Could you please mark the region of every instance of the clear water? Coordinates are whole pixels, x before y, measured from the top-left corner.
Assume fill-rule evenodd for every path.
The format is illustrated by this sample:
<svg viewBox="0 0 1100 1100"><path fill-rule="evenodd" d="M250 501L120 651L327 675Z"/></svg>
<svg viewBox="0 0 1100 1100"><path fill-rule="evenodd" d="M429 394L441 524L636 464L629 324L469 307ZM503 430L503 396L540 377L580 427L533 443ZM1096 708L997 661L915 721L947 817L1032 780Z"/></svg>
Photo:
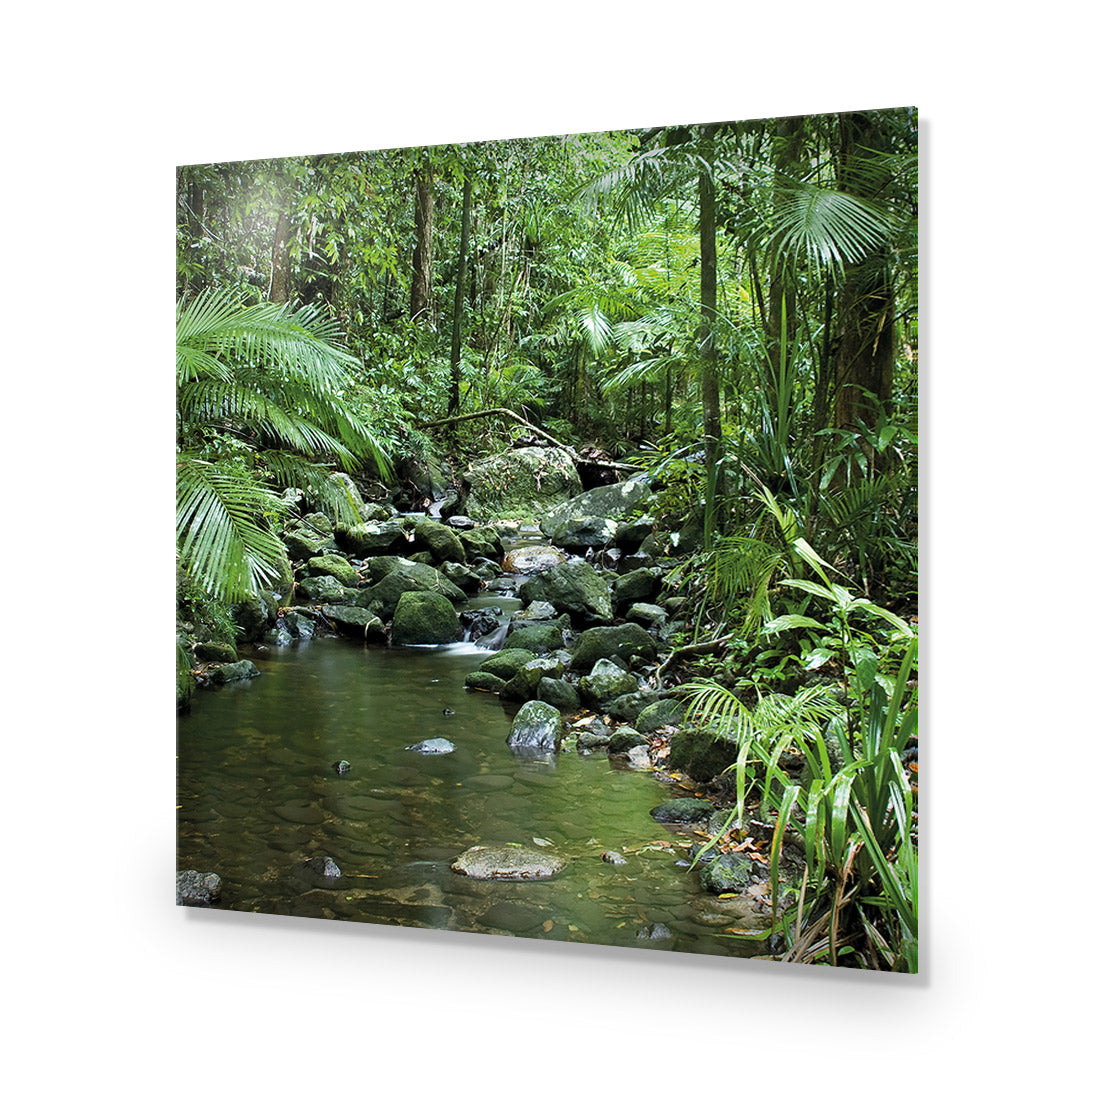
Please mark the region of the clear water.
<svg viewBox="0 0 1100 1100"><path fill-rule="evenodd" d="M517 758L506 745L512 714L495 695L465 691L464 677L488 655L471 645L405 648L365 647L337 639L320 639L294 647L261 649L251 655L262 676L199 695L178 724L178 868L218 872L223 882L222 908L239 910L731 955L750 955L756 948L720 935L732 923L724 902L698 889L697 876L676 865L696 836L655 823L648 812L662 800L683 794L651 773L620 769L603 753ZM454 873L449 866L459 853L474 844L538 846L569 861L565 871L545 881L482 882ZM406 747L430 737L445 737L457 746L451 755L423 756ZM333 858L343 875L328 881L303 869L306 861L317 855ZM638 934L657 921L673 931L671 940L638 940ZM625 865L610 865L600 857L609 848L626 855ZM332 767L340 759L353 765L344 777Z"/></svg>

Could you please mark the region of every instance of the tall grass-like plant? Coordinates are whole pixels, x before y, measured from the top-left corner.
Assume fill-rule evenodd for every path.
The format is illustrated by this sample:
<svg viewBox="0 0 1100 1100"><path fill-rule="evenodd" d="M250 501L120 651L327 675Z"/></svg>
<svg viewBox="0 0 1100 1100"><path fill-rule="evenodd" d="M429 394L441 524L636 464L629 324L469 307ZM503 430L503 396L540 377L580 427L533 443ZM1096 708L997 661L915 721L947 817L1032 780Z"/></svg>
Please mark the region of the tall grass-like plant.
<svg viewBox="0 0 1100 1100"><path fill-rule="evenodd" d="M784 958L794 961L828 960L835 964L847 948L865 965L911 971L917 970L917 857L913 795L900 757L917 724L917 691L909 681L916 663L917 641L910 627L896 616L830 581L825 564L803 539L794 540L794 549L818 579L788 578L781 582L824 600L832 613L845 658L844 702L838 701L824 684L801 688L794 696L764 696L751 708L727 687L713 680L687 684L688 720L738 744L734 773L737 801L726 825L745 822L749 793L757 792L763 808L774 816L771 853L771 887L777 930L784 933L788 946ZM797 904L780 913L779 863L786 835L794 835L805 854L805 874ZM906 647L893 678L883 673L883 647L876 651L855 621L861 613L886 624ZM768 633L826 627L808 615L791 614L772 619L763 629ZM804 763L798 776L780 766L795 753Z"/></svg>

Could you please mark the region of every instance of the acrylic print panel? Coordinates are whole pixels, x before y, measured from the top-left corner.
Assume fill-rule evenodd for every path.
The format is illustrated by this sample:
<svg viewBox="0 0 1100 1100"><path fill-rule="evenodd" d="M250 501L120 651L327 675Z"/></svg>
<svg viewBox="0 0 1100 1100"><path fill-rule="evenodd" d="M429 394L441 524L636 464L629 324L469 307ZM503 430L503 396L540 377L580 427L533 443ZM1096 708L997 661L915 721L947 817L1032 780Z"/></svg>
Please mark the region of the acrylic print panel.
<svg viewBox="0 0 1100 1100"><path fill-rule="evenodd" d="M917 964L916 112L905 108L180 167L177 174L178 620L178 904L668 951L915 972Z"/></svg>

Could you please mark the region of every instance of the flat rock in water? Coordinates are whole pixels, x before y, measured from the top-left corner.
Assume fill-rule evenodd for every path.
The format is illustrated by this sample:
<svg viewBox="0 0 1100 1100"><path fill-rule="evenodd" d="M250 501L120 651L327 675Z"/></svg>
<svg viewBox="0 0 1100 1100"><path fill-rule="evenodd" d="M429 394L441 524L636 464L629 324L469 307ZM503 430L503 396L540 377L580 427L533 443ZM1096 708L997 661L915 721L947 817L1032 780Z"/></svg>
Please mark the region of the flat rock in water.
<svg viewBox="0 0 1100 1100"><path fill-rule="evenodd" d="M407 750L415 751L424 754L445 754L453 752L455 748L454 744L445 738L434 738L427 739L406 747Z"/></svg>
<svg viewBox="0 0 1100 1100"><path fill-rule="evenodd" d="M564 860L542 851L521 847L504 846L498 847L474 846L462 853L451 865L452 871L475 879L509 881L548 878L560 872L566 865Z"/></svg>

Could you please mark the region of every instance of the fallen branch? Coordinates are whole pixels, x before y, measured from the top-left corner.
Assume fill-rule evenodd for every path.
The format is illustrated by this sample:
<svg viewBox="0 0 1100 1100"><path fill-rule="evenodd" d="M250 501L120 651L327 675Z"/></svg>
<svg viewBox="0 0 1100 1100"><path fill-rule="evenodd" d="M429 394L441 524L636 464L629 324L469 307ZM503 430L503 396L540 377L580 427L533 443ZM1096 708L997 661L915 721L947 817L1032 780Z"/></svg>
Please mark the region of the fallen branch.
<svg viewBox="0 0 1100 1100"><path fill-rule="evenodd" d="M658 691L662 690L662 674L676 659L682 656L703 653L711 653L722 648L737 637L737 633L731 633L707 642L689 644L678 648L671 651L666 659L657 669L655 675L655 687Z"/></svg>
<svg viewBox="0 0 1100 1100"><path fill-rule="evenodd" d="M546 440L554 446L565 451L574 462L627 471L637 471L639 467L628 464L582 458L573 447L563 443L536 426L512 410L501 407L449 417L429 422L419 422L416 426L420 429L428 429L495 415L509 417L534 434Z"/></svg>

